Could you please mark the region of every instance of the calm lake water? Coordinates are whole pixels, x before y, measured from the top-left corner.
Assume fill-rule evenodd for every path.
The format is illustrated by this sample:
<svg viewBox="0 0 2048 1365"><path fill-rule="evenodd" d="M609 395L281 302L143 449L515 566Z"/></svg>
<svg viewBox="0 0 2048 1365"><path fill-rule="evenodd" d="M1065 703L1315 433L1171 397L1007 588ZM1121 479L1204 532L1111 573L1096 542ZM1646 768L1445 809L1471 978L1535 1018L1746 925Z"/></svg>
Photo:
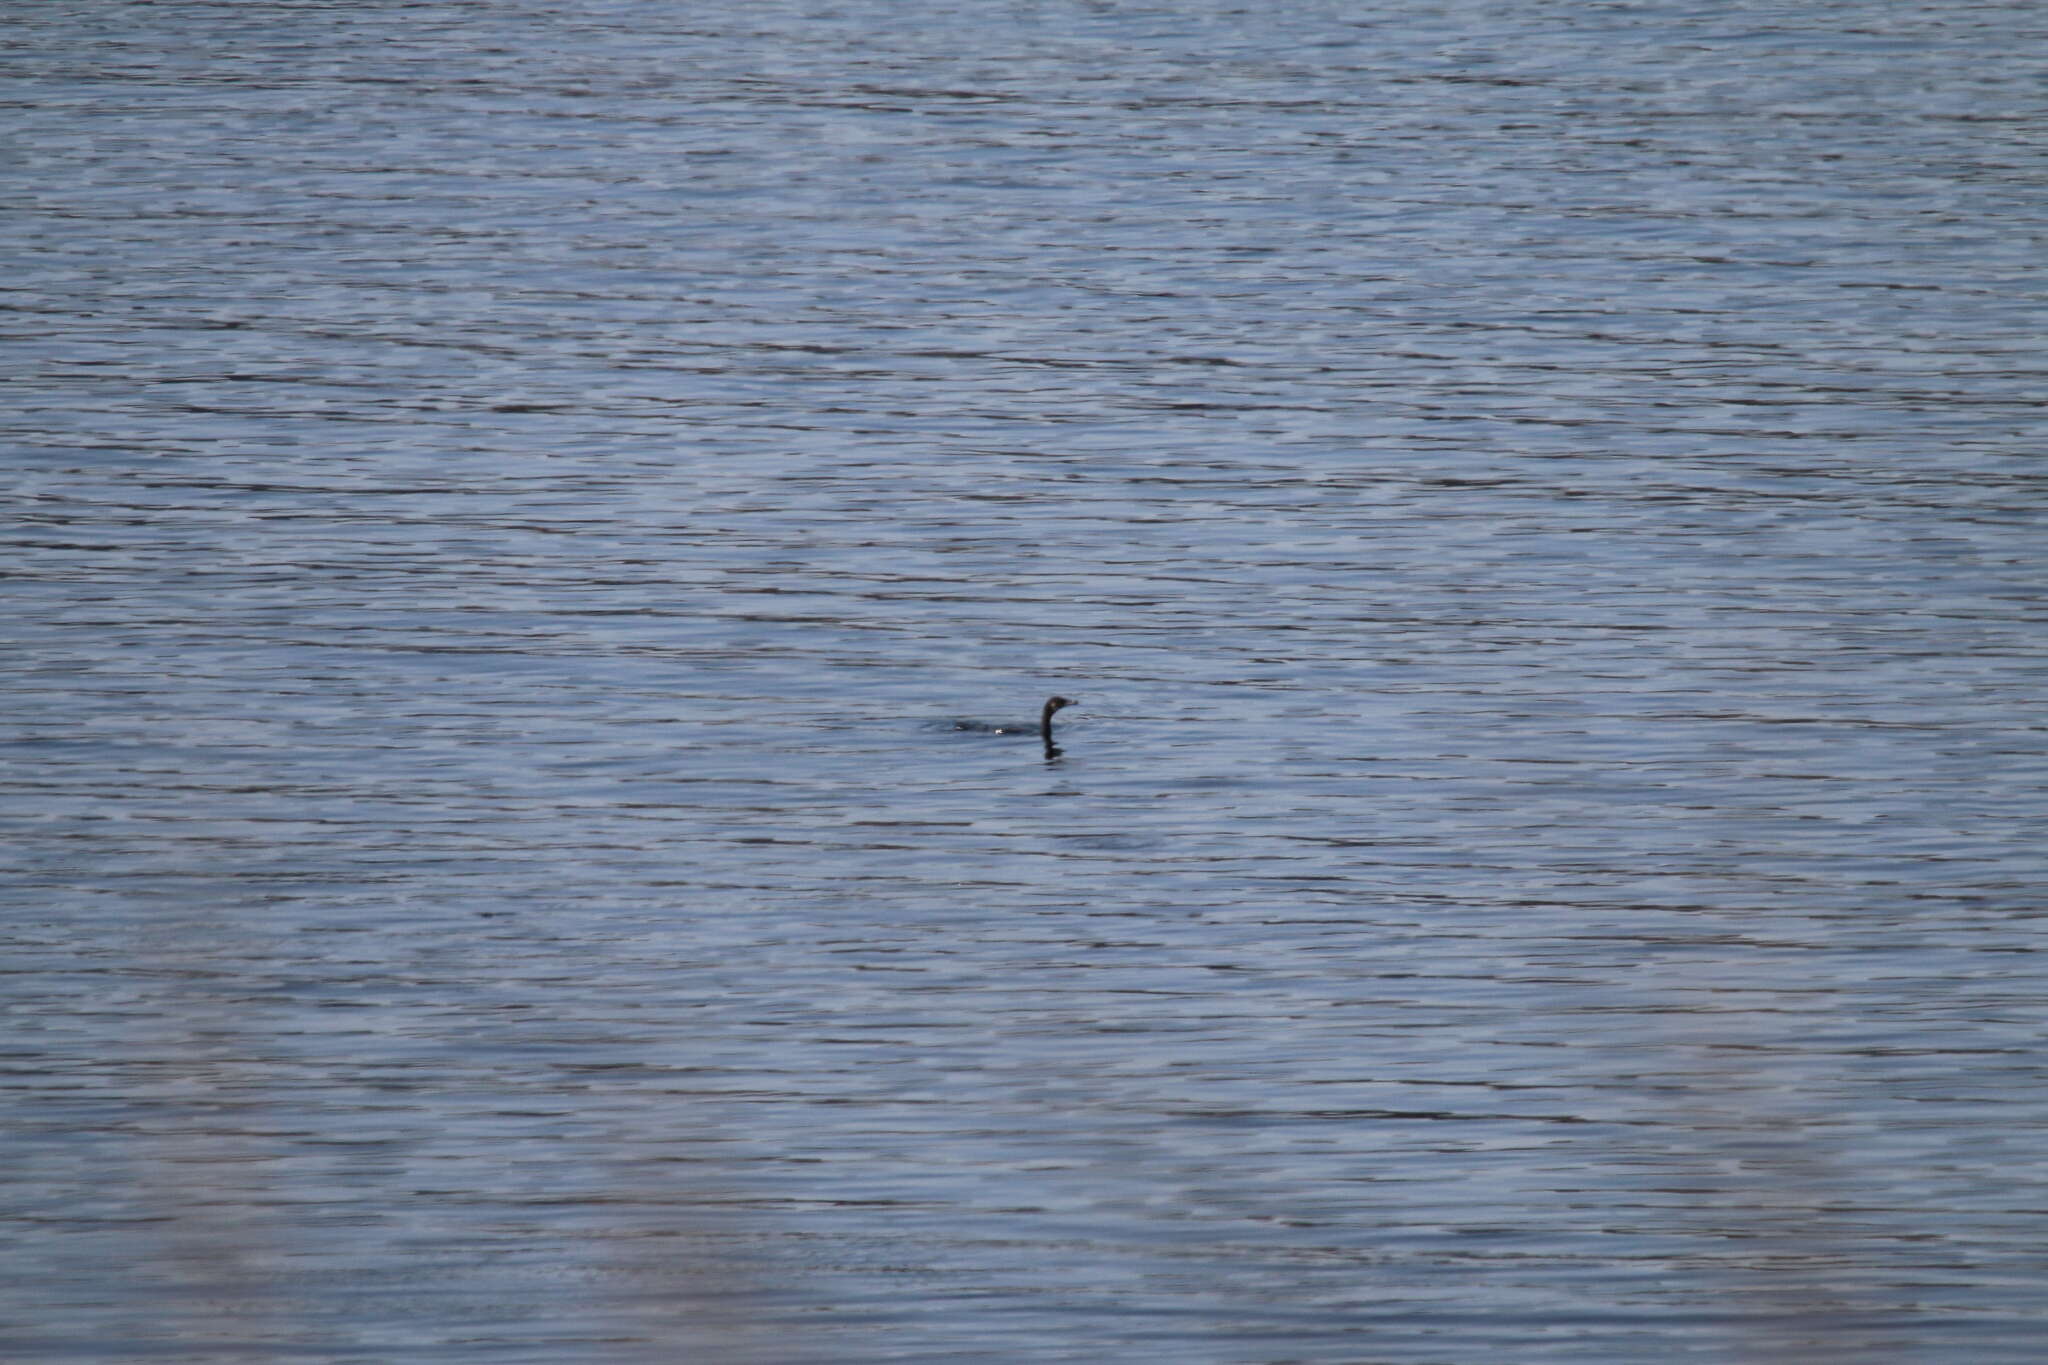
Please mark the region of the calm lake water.
<svg viewBox="0 0 2048 1365"><path fill-rule="evenodd" d="M2039 1362L2048 1335L2048 828L2048 472L2043 463L2048 18L2028 2L1239 4L521 1L11 3L3 36L6 548L1 1349L11 1361L416 1362L1586 1362ZM1059 748L950 725L1032 717L1065 693Z"/></svg>

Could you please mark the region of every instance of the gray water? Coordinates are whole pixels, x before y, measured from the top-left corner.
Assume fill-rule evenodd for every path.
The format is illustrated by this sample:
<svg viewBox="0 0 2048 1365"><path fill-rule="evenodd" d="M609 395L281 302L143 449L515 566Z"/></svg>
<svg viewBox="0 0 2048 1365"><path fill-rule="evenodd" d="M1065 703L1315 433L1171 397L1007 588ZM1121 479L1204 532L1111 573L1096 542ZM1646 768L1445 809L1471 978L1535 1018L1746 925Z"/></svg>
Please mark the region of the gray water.
<svg viewBox="0 0 2048 1365"><path fill-rule="evenodd" d="M5 911L0 1346L11 1360L420 1361L1955 1362L2039 1361L2048 1331L2044 644L2044 20L2031 3L1454 4L389 2L274 5L13 1L0 25L5 81ZM1072 696L1057 745L949 727L1033 716L1049 692Z"/></svg>

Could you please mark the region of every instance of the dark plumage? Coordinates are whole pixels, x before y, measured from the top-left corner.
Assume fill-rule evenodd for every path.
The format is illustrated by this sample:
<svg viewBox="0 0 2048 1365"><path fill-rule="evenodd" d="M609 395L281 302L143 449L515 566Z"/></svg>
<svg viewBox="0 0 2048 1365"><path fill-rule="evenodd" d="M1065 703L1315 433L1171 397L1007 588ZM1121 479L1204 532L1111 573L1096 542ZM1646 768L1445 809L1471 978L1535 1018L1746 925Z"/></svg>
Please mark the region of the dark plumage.
<svg viewBox="0 0 2048 1365"><path fill-rule="evenodd" d="M1018 734L1027 733L1035 729L1049 747L1052 741L1054 714L1061 709L1075 704L1074 700L1061 696L1052 696L1044 703L1039 721L1035 727L1027 723L989 724L985 722L964 720L954 722L953 728L957 730L1002 734Z"/></svg>

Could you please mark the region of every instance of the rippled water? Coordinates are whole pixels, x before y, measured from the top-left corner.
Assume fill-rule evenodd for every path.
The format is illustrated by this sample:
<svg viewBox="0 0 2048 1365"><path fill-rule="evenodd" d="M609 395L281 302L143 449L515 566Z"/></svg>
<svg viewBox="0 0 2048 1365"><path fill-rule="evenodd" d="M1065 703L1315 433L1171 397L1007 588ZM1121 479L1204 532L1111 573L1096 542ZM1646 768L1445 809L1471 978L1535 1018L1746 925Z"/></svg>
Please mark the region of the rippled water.
<svg viewBox="0 0 2048 1365"><path fill-rule="evenodd" d="M264 6L18 1L8 19L6 712L6 1214L0 1332L11 1359L1448 1362L2037 1361L2044 1322L2043 658L2043 19L2021 4L1451 5L436 3ZM952 720L1029 718L1052 691L1078 697L1058 741L953 731Z"/></svg>

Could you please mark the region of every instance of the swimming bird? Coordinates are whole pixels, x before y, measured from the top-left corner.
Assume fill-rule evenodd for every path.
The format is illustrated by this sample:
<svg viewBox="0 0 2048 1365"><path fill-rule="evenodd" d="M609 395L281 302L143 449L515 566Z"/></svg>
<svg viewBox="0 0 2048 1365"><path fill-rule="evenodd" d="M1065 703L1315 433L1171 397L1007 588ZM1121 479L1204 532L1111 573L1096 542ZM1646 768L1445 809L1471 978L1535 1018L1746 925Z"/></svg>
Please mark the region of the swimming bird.
<svg viewBox="0 0 2048 1365"><path fill-rule="evenodd" d="M1049 747L1052 743L1054 714L1061 709L1076 704L1072 699L1056 695L1046 699L1035 730ZM954 722L953 729L987 733L1008 734L1026 733L1034 727L1024 723L990 724L983 722L962 720Z"/></svg>

